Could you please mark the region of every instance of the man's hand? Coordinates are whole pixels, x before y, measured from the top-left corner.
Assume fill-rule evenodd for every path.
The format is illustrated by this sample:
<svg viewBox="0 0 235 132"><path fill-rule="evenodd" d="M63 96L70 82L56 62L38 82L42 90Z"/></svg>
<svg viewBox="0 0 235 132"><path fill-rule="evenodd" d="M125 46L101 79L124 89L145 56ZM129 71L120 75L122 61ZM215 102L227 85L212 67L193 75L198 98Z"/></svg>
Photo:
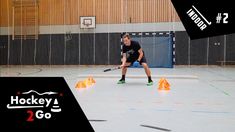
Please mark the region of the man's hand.
<svg viewBox="0 0 235 132"><path fill-rule="evenodd" d="M118 67L122 68L126 66L125 65L121 65Z"/></svg>

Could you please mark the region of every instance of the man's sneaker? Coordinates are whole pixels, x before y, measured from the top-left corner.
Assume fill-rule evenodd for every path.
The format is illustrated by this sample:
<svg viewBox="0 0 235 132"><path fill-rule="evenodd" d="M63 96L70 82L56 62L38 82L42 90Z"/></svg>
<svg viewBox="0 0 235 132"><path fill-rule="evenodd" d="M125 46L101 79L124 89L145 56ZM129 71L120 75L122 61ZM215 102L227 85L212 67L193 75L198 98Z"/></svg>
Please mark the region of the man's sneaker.
<svg viewBox="0 0 235 132"><path fill-rule="evenodd" d="M119 80L117 84L124 84L125 82L125 80L121 80L123 79Z"/></svg>
<svg viewBox="0 0 235 132"><path fill-rule="evenodd" d="M153 85L153 81L149 81L147 84L147 86L152 86Z"/></svg>

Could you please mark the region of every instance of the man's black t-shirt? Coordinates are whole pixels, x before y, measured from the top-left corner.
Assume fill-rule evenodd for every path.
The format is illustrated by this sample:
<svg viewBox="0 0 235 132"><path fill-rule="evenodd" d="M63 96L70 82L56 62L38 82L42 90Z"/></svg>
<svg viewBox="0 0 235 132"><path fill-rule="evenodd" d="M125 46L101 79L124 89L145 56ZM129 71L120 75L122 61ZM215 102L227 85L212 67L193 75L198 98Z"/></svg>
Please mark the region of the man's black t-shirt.
<svg viewBox="0 0 235 132"><path fill-rule="evenodd" d="M137 60L139 56L139 52L138 51L141 47L139 43L136 41L131 41L131 42L130 46L123 45L123 47L122 52L125 53L126 53L127 60L132 60L133 61Z"/></svg>

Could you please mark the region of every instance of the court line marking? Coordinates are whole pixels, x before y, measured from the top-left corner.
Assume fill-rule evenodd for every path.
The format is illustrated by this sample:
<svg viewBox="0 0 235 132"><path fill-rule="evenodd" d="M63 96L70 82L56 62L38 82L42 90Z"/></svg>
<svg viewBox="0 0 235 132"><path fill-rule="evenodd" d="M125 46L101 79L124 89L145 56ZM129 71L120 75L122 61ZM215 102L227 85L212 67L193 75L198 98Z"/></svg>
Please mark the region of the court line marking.
<svg viewBox="0 0 235 132"><path fill-rule="evenodd" d="M211 80L211 82L224 82L222 83L227 82L235 82L235 80L231 79L226 79L224 80Z"/></svg>
<svg viewBox="0 0 235 132"><path fill-rule="evenodd" d="M163 128L154 126L146 125L140 125L140 126L154 129L165 131L172 131L169 129Z"/></svg>
<svg viewBox="0 0 235 132"><path fill-rule="evenodd" d="M94 119L90 119L87 121L94 122L106 122L107 120Z"/></svg>
<svg viewBox="0 0 235 132"><path fill-rule="evenodd" d="M150 77L155 78L166 78L170 79L168 78L183 79L198 79L198 76L190 75L153 75ZM87 74L84 74L76 76L79 78L87 78L88 76L92 76L94 78L120 78L120 75L118 74L111 75L109 74L95 74L91 75ZM127 75L126 78L146 78L146 75Z"/></svg>
<svg viewBox="0 0 235 132"><path fill-rule="evenodd" d="M230 96L230 94L223 90L222 90L215 86L211 84L208 84L212 87L213 87L225 95Z"/></svg>
<svg viewBox="0 0 235 132"><path fill-rule="evenodd" d="M230 114L230 112L225 112L221 111L223 112L211 111L205 111L195 110L190 112L199 113L204 113L208 114L206 113L213 114Z"/></svg>
<svg viewBox="0 0 235 132"><path fill-rule="evenodd" d="M43 71L43 69L39 68L34 68L38 70L34 72L24 73L20 72L20 75L29 75L39 73Z"/></svg>

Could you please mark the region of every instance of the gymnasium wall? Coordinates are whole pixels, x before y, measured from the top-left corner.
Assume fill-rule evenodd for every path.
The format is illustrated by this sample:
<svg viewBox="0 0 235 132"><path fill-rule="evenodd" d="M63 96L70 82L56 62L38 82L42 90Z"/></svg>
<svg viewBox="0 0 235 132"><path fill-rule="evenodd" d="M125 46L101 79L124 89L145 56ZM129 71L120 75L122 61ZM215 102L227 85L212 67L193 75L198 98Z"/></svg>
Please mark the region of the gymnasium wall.
<svg viewBox="0 0 235 132"><path fill-rule="evenodd" d="M234 34L195 40L190 40L172 5L169 0L39 0L39 29L40 27L39 38L36 40L30 40L18 39L12 40L12 26L12 0L0 0L0 64L3 65L9 64L10 65L34 65L32 64L41 65L78 65L76 64L87 65L120 64L120 34L124 32L156 32L171 31L175 32L175 65L219 65L221 61L235 61L235 36ZM79 16L96 16L96 29L82 30L79 25L80 23Z"/></svg>
<svg viewBox="0 0 235 132"><path fill-rule="evenodd" d="M46 25L75 25L80 24L79 16L96 16L96 20L97 24L112 24L135 23L151 23L164 22L179 21L179 18L176 13L170 0L39 0L39 26ZM0 0L0 12L1 14L0 27L6 27L11 26L12 22L12 0Z"/></svg>
<svg viewBox="0 0 235 132"><path fill-rule="evenodd" d="M97 33L138 32L146 32L178 30L184 30L179 18L173 6L169 0L39 0L39 34L65 34L66 32L75 33ZM12 8L13 4L12 0L2 0L0 3L0 35L11 35L13 30L12 31L13 10ZM84 30L80 29L80 16L96 16L96 29L92 30ZM24 13L20 9L19 13L21 17L17 20L18 21L23 21L20 18L23 19ZM23 27L25 23L17 22ZM28 1L26 0L20 0L23 1Z"/></svg>
<svg viewBox="0 0 235 132"><path fill-rule="evenodd" d="M43 35L39 35L39 40L23 40L17 39L13 40L8 36L4 35L0 36L0 64L3 65L9 64L10 65L79 65L77 64L84 65L90 65L97 64L95 65L114 64L120 64L120 33L111 33L113 34L103 33L92 34L86 33L88 34L71 34L67 35L61 34Z"/></svg>
<svg viewBox="0 0 235 132"><path fill-rule="evenodd" d="M120 64L120 33L97 33L93 34L87 33L85 34L76 34L66 35L62 34L44 35L39 35L39 40L11 40L11 36L3 35L0 36L0 64L3 65L9 64L12 65L51 65L79 65L90 65L94 64L99 65L104 65L109 64L113 65ZM235 61L235 34L226 35L207 38L194 40L190 40L186 32L187 31L175 31L175 65L219 65L222 63L219 61ZM225 63L228 64L235 64L234 63Z"/></svg>
<svg viewBox="0 0 235 132"><path fill-rule="evenodd" d="M221 61L227 61L226 65L234 65L235 63L235 34L233 34L218 36L200 39L192 40L190 40L188 35L186 31L178 31L176 32L175 33L175 45L176 43L175 50L175 64L178 65L222 65ZM234 61L234 62L228 62L230 61Z"/></svg>
<svg viewBox="0 0 235 132"><path fill-rule="evenodd" d="M170 0L39 0L39 36L37 40L30 40L18 39L12 40L12 0L0 1L0 36L0 64L19 65L31 65L35 64L40 65L46 65L51 64L56 65L79 64L83 65L102 64L120 64L120 34L124 32L165 31L173 30L172 21L177 25L173 28L184 30L183 26L179 21L177 14L175 12ZM80 29L80 16L96 16L96 28L87 30Z"/></svg>

